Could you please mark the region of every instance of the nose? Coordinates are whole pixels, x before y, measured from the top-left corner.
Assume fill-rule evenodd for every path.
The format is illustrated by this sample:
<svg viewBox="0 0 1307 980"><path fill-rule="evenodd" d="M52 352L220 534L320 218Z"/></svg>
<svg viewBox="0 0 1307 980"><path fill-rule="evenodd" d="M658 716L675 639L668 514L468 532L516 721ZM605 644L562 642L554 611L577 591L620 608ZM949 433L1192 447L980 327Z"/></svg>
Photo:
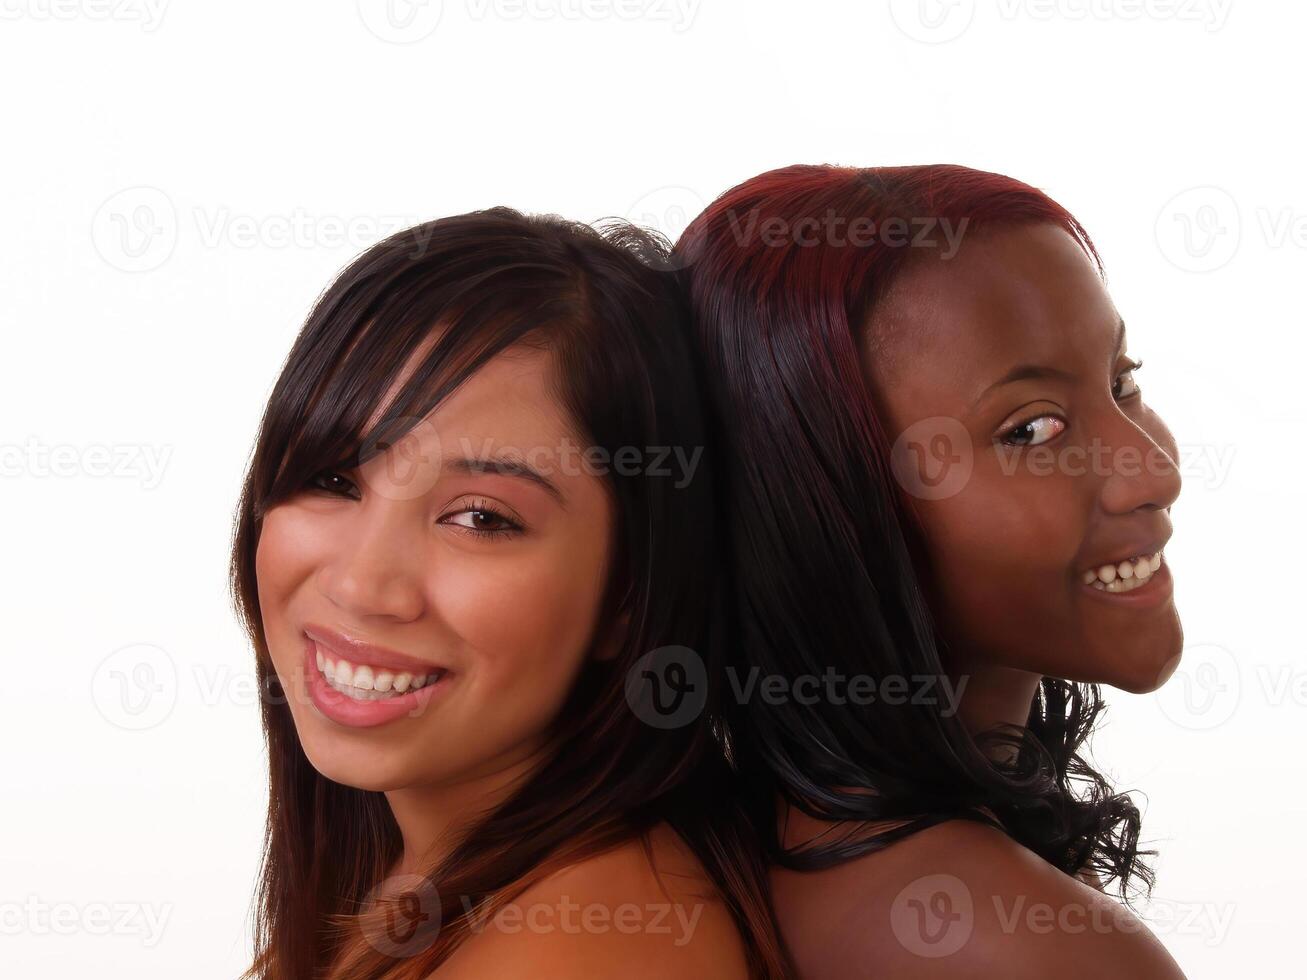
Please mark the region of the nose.
<svg viewBox="0 0 1307 980"><path fill-rule="evenodd" d="M1108 449L1108 472L1101 488L1101 502L1104 510L1113 514L1125 514L1141 509L1169 510L1181 491L1182 481L1178 465L1178 447L1174 438L1160 418L1150 409L1145 406L1131 416L1116 410L1104 436Z"/></svg>
<svg viewBox="0 0 1307 980"><path fill-rule="evenodd" d="M422 565L426 557L422 550L421 520L415 531L414 510L403 502L374 497L352 511L350 525L342 529L334 552L318 571L317 582L320 593L352 621L361 622L380 616L405 621L419 618L424 604Z"/></svg>

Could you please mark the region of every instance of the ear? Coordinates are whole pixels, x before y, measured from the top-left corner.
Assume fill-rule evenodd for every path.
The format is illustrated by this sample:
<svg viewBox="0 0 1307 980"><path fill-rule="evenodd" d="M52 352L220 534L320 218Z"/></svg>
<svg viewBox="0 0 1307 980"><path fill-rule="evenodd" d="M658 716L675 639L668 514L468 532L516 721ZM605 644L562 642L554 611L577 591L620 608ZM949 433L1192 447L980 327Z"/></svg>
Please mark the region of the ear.
<svg viewBox="0 0 1307 980"><path fill-rule="evenodd" d="M624 607L607 631L601 641L596 647L594 656L597 661L611 661L618 656L623 642L630 628L630 614L629 607Z"/></svg>

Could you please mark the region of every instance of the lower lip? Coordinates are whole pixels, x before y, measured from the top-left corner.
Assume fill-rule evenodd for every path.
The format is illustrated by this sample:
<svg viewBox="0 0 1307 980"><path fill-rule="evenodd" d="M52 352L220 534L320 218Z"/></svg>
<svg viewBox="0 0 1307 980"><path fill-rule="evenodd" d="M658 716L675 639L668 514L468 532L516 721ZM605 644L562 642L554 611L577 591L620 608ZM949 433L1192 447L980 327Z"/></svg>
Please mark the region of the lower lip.
<svg viewBox="0 0 1307 980"><path fill-rule="evenodd" d="M1147 583L1126 592L1109 592L1095 588L1091 585L1082 583L1081 587L1094 598L1120 606L1135 608L1148 608L1156 606L1164 602L1172 596L1173 582L1167 561L1163 558L1159 568L1153 572Z"/></svg>
<svg viewBox="0 0 1307 980"><path fill-rule="evenodd" d="M351 698L330 686L316 664L317 648L315 641L305 637L304 665L311 701L325 717L342 725L358 728L376 727L406 715L415 715L424 711L434 697L445 688L449 680L448 674L422 688L387 699L362 701Z"/></svg>

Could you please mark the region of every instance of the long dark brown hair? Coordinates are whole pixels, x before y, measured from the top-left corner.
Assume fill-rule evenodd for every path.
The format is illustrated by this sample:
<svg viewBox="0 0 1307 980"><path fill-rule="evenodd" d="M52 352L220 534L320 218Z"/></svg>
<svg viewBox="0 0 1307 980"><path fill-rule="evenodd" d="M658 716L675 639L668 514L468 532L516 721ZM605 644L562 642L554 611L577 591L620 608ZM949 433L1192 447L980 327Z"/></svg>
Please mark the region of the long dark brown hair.
<svg viewBox="0 0 1307 980"><path fill-rule="evenodd" d="M944 644L922 589L926 566L916 522L891 470L891 439L863 369L863 345L876 333L878 304L909 260L908 242L927 232L938 245L941 232L1041 223L1061 227L1102 271L1100 259L1081 222L1043 192L1014 178L950 164L864 168L796 164L758 175L724 192L685 229L672 258L687 274L693 319L720 430L718 480L728 502L737 668L790 679L825 672L882 677L944 676ZM729 707L737 762L753 792L756 814L775 861L794 869L819 869L879 849L934 824L958 818L989 822L1069 874L1092 868L1107 883L1152 885L1152 873L1138 848L1140 813L1128 794L1117 792L1082 752L1103 704L1098 686L1045 676L1033 700L1025 728L969 735L959 718L927 703L866 707L828 701L770 703L759 697ZM785 850L778 839L774 806L778 795L811 816L832 821L897 823L893 830ZM1001 743L1014 750L1012 765L997 765L983 744Z"/></svg>
<svg viewBox="0 0 1307 980"><path fill-rule="evenodd" d="M719 675L720 584L714 570L716 505L706 451L691 474L615 468L606 477L617 506L617 544L596 637L623 616L627 624L615 659L589 659L554 726L550 751L510 798L460 837L449 856L426 874L438 895L438 931L428 948L399 959L365 937L385 934L383 903L364 901L401 854L401 834L383 794L335 783L315 771L302 749L267 647L256 588L255 557L263 513L296 494L323 470L352 469L395 442L488 360L516 343L547 346L556 357L560 395L580 432L594 447L706 447L703 412L686 330L686 311L660 238L616 220L599 227L495 208L425 223L382 240L351 263L318 299L289 354L268 401L239 501L229 579L235 606L255 650L270 771L270 799L255 916L255 958L246 978L310 980L330 969L333 980L426 977L468 935L471 917L491 913L531 883L568 864L636 839L664 820L691 846L735 918L756 976L784 976L787 970L770 909L760 845L732 797L734 775L722 752L715 682L710 684L707 708L690 723L670 728L646 725L628 703L624 683L634 663L647 652L676 643L699 652L711 680ZM363 431L380 395L439 323L446 328L369 431Z"/></svg>

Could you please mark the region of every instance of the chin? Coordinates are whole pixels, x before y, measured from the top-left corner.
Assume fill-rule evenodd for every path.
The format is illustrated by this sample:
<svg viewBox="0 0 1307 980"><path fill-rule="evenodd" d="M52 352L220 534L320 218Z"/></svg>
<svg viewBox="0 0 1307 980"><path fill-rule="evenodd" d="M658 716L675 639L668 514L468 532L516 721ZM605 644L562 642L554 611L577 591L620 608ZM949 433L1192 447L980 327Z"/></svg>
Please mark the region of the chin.
<svg viewBox="0 0 1307 980"><path fill-rule="evenodd" d="M385 767L373 752L359 753L339 745L322 745L315 740L311 742L301 741L301 745L309 762L319 774L330 781L364 791L383 792L403 786L406 781Z"/></svg>
<svg viewBox="0 0 1307 980"><path fill-rule="evenodd" d="M1136 662L1126 665L1120 676L1113 680L1106 681L1112 686L1132 694L1145 694L1153 692L1163 686L1175 672L1181 661L1183 646L1183 635L1178 632L1174 640L1162 647L1160 656L1140 657Z"/></svg>

